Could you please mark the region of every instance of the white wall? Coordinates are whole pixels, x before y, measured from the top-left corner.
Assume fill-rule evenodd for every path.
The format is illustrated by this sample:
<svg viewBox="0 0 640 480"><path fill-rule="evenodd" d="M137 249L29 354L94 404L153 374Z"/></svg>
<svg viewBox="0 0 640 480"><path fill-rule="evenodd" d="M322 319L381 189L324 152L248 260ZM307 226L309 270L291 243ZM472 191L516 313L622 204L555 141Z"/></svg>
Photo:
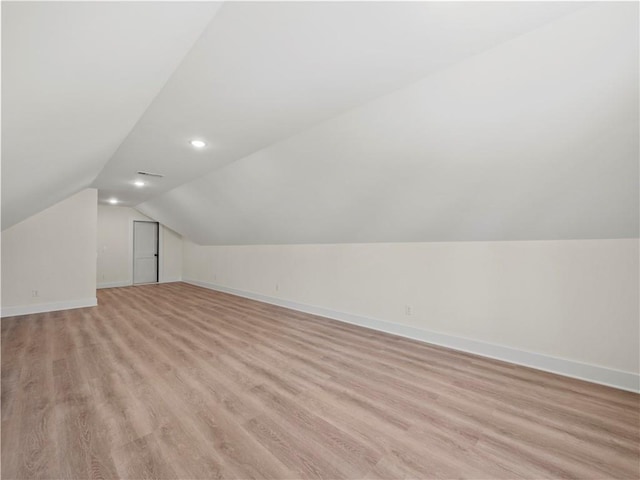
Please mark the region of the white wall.
<svg viewBox="0 0 640 480"><path fill-rule="evenodd" d="M98 288L102 288L129 285L133 284L133 221L155 221L132 208L98 205L98 224L97 280ZM159 236L159 274L160 282L180 281L181 277L182 265L182 237L168 228L161 225Z"/></svg>
<svg viewBox="0 0 640 480"><path fill-rule="evenodd" d="M182 249L182 245L183 241L182 236L164 225L161 225L160 236L160 247L161 251L160 260L160 282L169 282L180 281L182 278L182 260L183 256Z"/></svg>
<svg viewBox="0 0 640 480"><path fill-rule="evenodd" d="M97 193L96 189L86 189L7 229L2 232L2 316L30 313L96 305L96 239Z"/></svg>
<svg viewBox="0 0 640 480"><path fill-rule="evenodd" d="M258 294L258 298L295 307L314 306L322 307L319 313L349 320L351 315L365 317L364 324L376 325L387 330L472 350L484 354L577 376L634 389L639 371L639 324L638 239L598 240L461 242L374 244L239 246L199 246L185 240L183 279L212 287ZM538 354L524 358L522 351ZM386 321L384 325L366 319ZM411 314L406 315L406 306L410 306ZM493 345L508 347L494 350ZM569 361L556 363L556 358Z"/></svg>

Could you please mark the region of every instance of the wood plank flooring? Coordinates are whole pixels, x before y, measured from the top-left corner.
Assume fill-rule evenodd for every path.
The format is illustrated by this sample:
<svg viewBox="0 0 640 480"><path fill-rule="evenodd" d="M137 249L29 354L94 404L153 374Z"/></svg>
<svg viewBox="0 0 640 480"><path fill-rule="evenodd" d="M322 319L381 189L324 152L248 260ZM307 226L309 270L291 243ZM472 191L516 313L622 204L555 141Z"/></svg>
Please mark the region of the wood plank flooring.
<svg viewBox="0 0 640 480"><path fill-rule="evenodd" d="M639 395L441 348L180 283L99 290L99 307L2 319L2 479L144 479L275 478L279 479L576 478L640 478Z"/></svg>

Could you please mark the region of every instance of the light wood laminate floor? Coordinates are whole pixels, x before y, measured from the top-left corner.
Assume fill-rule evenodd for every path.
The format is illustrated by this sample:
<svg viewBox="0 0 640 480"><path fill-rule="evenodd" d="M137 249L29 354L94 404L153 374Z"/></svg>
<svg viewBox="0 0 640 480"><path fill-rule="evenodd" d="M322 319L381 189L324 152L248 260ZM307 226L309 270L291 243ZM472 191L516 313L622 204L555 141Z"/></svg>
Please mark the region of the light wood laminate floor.
<svg viewBox="0 0 640 480"><path fill-rule="evenodd" d="M87 479L91 478L170 479L324 478L328 479L477 478L639 478L639 395L469 355L181 283L100 290L98 307L2 319L2 479Z"/></svg>

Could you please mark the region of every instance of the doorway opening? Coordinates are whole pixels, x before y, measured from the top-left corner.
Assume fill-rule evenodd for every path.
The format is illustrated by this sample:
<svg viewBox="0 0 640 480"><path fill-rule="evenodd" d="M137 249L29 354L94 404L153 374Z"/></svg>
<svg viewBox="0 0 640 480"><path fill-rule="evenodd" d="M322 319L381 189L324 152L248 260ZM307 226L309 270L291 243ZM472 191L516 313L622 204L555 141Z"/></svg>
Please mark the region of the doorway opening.
<svg viewBox="0 0 640 480"><path fill-rule="evenodd" d="M158 222L142 221L134 221L133 240L133 285L159 282L159 226Z"/></svg>

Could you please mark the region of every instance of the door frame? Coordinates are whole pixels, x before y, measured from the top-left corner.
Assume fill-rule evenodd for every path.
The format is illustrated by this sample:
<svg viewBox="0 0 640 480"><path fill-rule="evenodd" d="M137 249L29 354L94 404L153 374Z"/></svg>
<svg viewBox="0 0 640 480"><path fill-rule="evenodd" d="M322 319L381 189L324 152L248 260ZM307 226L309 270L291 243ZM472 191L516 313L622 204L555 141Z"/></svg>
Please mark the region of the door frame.
<svg viewBox="0 0 640 480"><path fill-rule="evenodd" d="M133 232L132 255L132 277L131 279L132 285L144 285L142 284L136 284L135 281L135 232L136 231L135 224L138 223L149 223L156 224L156 256L155 254L156 262L156 281L146 283L159 283L160 269L160 265L159 261L160 255L160 246L159 242L160 232L160 226L159 222L140 220L133 220Z"/></svg>

